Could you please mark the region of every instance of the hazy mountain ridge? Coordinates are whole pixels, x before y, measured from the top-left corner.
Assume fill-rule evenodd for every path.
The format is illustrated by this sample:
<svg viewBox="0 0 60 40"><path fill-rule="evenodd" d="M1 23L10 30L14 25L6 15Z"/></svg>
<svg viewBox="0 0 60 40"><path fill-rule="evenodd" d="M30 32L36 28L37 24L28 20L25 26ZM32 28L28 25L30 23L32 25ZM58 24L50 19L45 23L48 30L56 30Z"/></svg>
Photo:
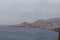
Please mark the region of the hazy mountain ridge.
<svg viewBox="0 0 60 40"><path fill-rule="evenodd" d="M48 20L40 19L35 21L34 23L30 23L26 22L19 24L21 25L16 25L19 27L32 28L43 28L52 29L59 28L60 26L60 18L54 18L50 19L46 19Z"/></svg>

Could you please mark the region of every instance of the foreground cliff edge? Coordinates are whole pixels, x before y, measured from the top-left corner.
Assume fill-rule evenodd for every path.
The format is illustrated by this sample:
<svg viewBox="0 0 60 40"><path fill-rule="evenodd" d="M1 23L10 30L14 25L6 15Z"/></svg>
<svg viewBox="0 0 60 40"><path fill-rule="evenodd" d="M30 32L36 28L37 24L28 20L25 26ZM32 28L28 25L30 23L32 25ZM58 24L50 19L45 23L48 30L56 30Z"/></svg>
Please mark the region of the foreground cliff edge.
<svg viewBox="0 0 60 40"><path fill-rule="evenodd" d="M58 32L58 36L57 40L60 40L60 32Z"/></svg>
<svg viewBox="0 0 60 40"><path fill-rule="evenodd" d="M55 28L54 31L58 32L58 36L56 40L60 40L60 28Z"/></svg>

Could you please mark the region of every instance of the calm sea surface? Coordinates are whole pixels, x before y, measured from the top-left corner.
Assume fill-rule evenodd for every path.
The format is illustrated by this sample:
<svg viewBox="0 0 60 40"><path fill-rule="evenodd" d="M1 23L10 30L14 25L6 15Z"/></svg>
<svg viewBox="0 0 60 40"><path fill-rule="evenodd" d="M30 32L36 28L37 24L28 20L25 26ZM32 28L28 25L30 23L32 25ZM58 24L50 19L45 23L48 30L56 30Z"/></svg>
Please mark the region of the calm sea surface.
<svg viewBox="0 0 60 40"><path fill-rule="evenodd" d="M37 28L25 28L13 27L1 27L0 25L0 40L52 40L56 38L57 34L57 33L53 31L47 30L43 29L45 30Z"/></svg>

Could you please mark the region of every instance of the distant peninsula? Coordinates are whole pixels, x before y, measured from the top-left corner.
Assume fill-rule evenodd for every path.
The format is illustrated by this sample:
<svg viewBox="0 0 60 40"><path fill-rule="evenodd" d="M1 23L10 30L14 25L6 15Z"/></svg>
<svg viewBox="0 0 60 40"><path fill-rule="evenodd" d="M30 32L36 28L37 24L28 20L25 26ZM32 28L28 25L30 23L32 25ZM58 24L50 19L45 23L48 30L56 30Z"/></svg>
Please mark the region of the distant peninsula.
<svg viewBox="0 0 60 40"><path fill-rule="evenodd" d="M60 18L53 18L51 19L46 19L48 20L41 19L37 20L33 23L24 22L18 25L16 25L17 27L30 28L42 28L51 29L60 28Z"/></svg>

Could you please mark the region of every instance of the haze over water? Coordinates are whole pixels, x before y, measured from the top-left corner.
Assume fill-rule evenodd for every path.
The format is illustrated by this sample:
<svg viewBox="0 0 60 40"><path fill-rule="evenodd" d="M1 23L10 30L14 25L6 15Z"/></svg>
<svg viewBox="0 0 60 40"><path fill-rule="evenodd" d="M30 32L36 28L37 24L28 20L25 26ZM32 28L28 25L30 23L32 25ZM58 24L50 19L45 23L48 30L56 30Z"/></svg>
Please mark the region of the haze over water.
<svg viewBox="0 0 60 40"><path fill-rule="evenodd" d="M35 20L42 19L46 19L53 18L60 17L60 0L0 0L0 24L9 25L22 23L20 22L34 22Z"/></svg>

